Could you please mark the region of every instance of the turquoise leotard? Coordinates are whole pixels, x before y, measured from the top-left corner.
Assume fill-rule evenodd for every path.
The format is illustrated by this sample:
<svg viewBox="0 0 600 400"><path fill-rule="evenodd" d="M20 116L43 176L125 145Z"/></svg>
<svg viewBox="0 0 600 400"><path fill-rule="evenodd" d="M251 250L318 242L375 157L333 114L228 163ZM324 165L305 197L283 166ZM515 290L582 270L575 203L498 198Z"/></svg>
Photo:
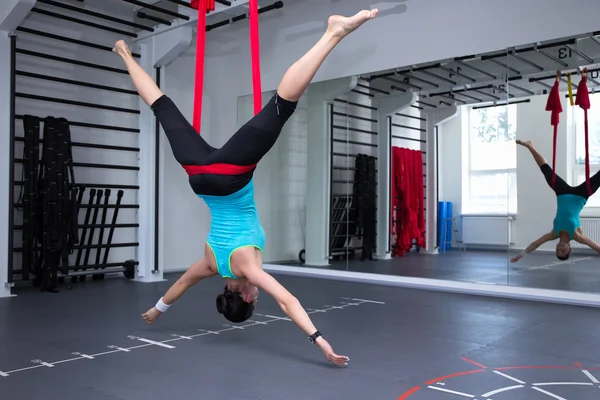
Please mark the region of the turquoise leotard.
<svg viewBox="0 0 600 400"><path fill-rule="evenodd" d="M231 195L223 196L199 195L206 203L210 210L212 217L207 242L214 255L219 273L222 277L227 278L238 279L231 271L230 259L233 252L240 248L249 246L257 248L262 251L265 243L265 233L259 218L254 198L253 178L246 186Z"/></svg>
<svg viewBox="0 0 600 400"><path fill-rule="evenodd" d="M553 225L554 233L558 236L560 231L568 232L572 240L573 239L576 229L580 227L580 213L587 201L584 197L571 194L557 195L557 210Z"/></svg>

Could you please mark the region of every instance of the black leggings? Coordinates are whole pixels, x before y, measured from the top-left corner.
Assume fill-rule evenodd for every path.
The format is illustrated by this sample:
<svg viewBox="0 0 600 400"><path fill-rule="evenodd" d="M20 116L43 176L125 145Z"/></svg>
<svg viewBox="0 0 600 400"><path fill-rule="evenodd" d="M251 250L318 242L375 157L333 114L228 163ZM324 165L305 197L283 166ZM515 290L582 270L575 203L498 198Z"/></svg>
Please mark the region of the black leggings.
<svg viewBox="0 0 600 400"><path fill-rule="evenodd" d="M284 125L296 109L297 102L288 101L275 94L259 113L246 123L219 149L210 146L181 113L170 98L165 95L161 96L151 107L164 130L168 139L175 158L182 166L207 166L215 164L238 166L250 166L259 162L273 146L278 138ZM225 171L216 171L190 176L190 183L196 194L217 195L227 195L233 193L242 188L251 180L253 171L236 175L232 175Z"/></svg>
<svg viewBox="0 0 600 400"><path fill-rule="evenodd" d="M591 195L588 193L586 183L585 181L576 187L573 187L566 183L560 176L556 175L556 187L553 189L557 196L567 194L577 195L588 199ZM553 170L548 164L543 164L540 168L549 186L552 188ZM590 177L590 182L593 195L600 187L600 171Z"/></svg>

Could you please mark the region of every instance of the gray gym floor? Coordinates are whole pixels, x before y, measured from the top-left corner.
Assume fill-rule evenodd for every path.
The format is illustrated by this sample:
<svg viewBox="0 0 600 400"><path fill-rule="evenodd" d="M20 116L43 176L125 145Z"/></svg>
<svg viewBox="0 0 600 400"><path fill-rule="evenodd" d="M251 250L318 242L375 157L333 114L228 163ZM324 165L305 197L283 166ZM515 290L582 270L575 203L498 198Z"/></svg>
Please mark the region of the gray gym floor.
<svg viewBox="0 0 600 400"><path fill-rule="evenodd" d="M594 293L600 293L600 258L594 255L574 254L566 261L560 261L551 253L532 253L513 265L508 259L516 254L505 251L480 251L470 250L466 253L453 250L434 256L411 253L403 257L395 257L387 261L372 260L360 261L359 256L349 261L342 260L332 261L330 269L401 276L417 277L492 284ZM298 263L280 263L291 265L302 265Z"/></svg>
<svg viewBox="0 0 600 400"><path fill-rule="evenodd" d="M87 400L106 399L291 399L391 399L442 399L465 398L502 400L569 399L597 399L600 392L600 362L596 346L600 323L595 309L425 291L287 276L278 277L310 311L314 322L338 352L351 358L349 367L339 368L327 364L318 349L289 321L269 295L263 295L253 320L232 328L215 310L214 299L224 284L216 278L196 286L153 325L145 325L139 315L155 302L177 275L169 275L169 282L150 284L133 283L121 278L75 284L73 289L56 294L41 293L33 289L20 289L20 296L0 301L0 392L5 399Z"/></svg>

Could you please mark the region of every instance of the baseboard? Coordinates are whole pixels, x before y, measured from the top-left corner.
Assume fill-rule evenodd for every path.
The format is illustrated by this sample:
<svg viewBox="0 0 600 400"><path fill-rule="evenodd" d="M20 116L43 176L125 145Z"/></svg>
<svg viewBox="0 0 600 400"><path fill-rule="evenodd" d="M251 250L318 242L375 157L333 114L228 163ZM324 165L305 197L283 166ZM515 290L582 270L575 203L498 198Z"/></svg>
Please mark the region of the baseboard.
<svg viewBox="0 0 600 400"><path fill-rule="evenodd" d="M595 307L600 307L600 295L598 294L542 289L517 287L443 280L397 276L334 270L272 265L263 265L266 271L276 274L299 276L323 279L347 281L351 282L437 291L494 297L573 305Z"/></svg>

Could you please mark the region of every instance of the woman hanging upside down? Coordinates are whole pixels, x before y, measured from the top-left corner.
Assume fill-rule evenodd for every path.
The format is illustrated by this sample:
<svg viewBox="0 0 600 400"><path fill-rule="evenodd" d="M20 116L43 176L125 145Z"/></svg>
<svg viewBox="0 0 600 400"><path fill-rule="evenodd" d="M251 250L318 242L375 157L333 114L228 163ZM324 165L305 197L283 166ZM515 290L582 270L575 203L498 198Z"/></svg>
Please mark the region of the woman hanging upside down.
<svg viewBox="0 0 600 400"><path fill-rule="evenodd" d="M585 236L580 226L580 213L589 198L600 186L600 171L590 178L592 193L588 193L585 182L576 187L569 186L560 176L556 176L556 184L554 188L557 198L557 209L553 224L553 230L547 233L532 243L519 255L511 259L511 262L518 262L525 254L533 251L543 244L552 240L559 239L556 249L556 257L561 260L567 260L571 252L570 241L574 240L589 247L600 254L600 245L590 238ZM534 147L532 141L524 141L516 140L517 144L528 148L542 172L548 184L552 187L553 172L546 160Z"/></svg>
<svg viewBox="0 0 600 400"><path fill-rule="evenodd" d="M298 300L275 279L262 269L262 251L265 241L265 234L259 219L254 198L253 173L256 165L275 143L284 125L293 113L301 96L328 55L342 39L364 23L377 15L378 9L362 11L352 17L330 16L325 34L307 53L290 67L282 78L276 93L262 110L235 133L221 149L212 148L193 128L169 98L163 94L151 78L136 62L124 41L118 41L113 50L123 58L138 93L151 108L165 131L175 158L188 171L190 185L196 194L207 203L212 217L204 258L194 263L143 316L145 322L152 323L192 286L209 277L219 275L226 280L225 291L216 298L218 312L231 322L240 323L251 317L258 297L258 288L262 289L274 297L282 309L322 351L327 359L337 365L347 365L350 358L336 354L314 325Z"/></svg>

